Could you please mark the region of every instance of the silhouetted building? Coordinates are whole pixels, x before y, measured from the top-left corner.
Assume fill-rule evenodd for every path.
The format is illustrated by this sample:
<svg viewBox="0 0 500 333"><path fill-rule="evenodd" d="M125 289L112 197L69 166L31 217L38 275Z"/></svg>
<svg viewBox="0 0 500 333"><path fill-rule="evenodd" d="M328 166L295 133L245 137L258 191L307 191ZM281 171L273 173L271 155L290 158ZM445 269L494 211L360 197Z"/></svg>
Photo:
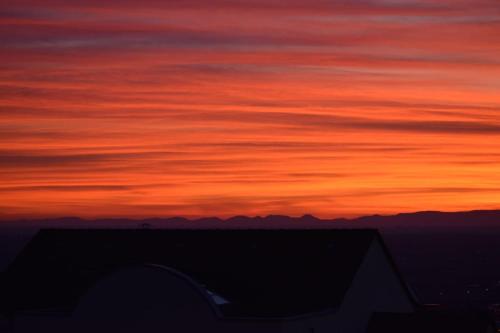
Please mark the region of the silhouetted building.
<svg viewBox="0 0 500 333"><path fill-rule="evenodd" d="M38 233L9 267L3 278L2 298L3 328L13 332L260 332L367 332L379 332L388 319L380 320L380 313L412 317L419 306L398 271L378 232L374 230L122 230L65 230L47 229Z"/></svg>

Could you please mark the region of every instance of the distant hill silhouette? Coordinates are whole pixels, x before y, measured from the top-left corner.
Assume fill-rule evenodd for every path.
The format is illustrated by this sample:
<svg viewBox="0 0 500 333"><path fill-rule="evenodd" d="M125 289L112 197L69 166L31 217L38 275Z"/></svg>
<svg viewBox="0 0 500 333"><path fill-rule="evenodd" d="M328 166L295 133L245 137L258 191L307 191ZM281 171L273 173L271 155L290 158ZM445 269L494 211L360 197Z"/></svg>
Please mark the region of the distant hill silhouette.
<svg viewBox="0 0 500 333"><path fill-rule="evenodd" d="M75 217L69 217L50 219L3 221L3 226L69 227L133 227L142 228L146 226L150 228L377 228L381 229L390 228L426 228L455 227L459 228L480 227L500 227L500 210L473 210L475 211L453 212L425 211L392 215L372 215L349 219L344 218L328 219L321 219L311 215L306 215L299 217L292 217L284 215L273 215L249 217L245 216L236 216L225 219L214 217L208 217L193 219L189 219L182 217L135 219L117 218L88 220Z"/></svg>

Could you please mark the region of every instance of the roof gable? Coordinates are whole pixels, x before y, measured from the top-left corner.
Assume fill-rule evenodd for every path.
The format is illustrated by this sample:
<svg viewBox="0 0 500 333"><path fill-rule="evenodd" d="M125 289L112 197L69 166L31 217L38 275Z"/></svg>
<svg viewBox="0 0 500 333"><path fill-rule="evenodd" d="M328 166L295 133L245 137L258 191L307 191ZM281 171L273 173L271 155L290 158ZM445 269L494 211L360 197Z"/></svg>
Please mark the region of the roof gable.
<svg viewBox="0 0 500 333"><path fill-rule="evenodd" d="M147 263L165 265L188 275L202 286L226 299L230 303L220 304L221 311L227 315L267 317L293 316L338 307L369 247L378 234L376 230L109 230L99 229L77 230L46 229L38 233L9 268L6 275L9 309L58 308L72 309L88 288L104 275L122 267Z"/></svg>

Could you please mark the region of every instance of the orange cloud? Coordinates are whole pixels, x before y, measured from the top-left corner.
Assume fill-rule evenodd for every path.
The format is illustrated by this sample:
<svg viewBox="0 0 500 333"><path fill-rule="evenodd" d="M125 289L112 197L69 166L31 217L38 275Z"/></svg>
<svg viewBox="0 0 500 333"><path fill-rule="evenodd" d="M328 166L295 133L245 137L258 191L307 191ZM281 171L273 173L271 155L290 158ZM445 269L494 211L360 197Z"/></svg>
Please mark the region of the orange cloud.
<svg viewBox="0 0 500 333"><path fill-rule="evenodd" d="M500 116L499 10L495 1L286 1L203 1L55 1L7 1L0 12L0 171L0 218L75 215L86 217L125 216L219 215L310 214L327 217L420 210L446 210L498 208L500 204Z"/></svg>

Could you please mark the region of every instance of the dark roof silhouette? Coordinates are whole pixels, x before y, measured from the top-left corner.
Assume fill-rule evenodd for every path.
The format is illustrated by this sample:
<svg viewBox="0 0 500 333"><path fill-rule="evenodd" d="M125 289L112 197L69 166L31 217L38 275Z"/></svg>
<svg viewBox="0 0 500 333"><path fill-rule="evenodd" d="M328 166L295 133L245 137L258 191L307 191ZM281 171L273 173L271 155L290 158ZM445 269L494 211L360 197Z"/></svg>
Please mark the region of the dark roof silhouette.
<svg viewBox="0 0 500 333"><path fill-rule="evenodd" d="M341 302L357 270L373 240L380 237L376 230L169 230L127 229L123 230L89 229L84 230L58 229L40 230L11 265L5 275L5 296L4 312L40 309L55 309L71 311L88 288L105 275L123 267L141 264L157 264L166 266L188 275L197 283L227 300L229 304L219 305L224 316L288 317L336 308Z"/></svg>

